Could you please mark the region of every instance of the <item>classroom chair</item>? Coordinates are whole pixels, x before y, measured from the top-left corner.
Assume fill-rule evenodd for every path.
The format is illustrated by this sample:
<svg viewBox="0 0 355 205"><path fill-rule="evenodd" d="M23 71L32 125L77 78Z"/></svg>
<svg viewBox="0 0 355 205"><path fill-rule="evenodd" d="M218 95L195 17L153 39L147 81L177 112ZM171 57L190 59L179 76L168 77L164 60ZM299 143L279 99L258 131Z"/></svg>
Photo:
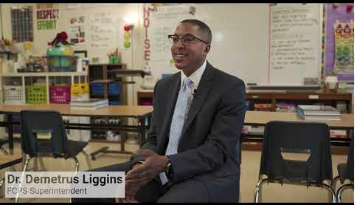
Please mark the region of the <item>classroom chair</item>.
<svg viewBox="0 0 355 205"><path fill-rule="evenodd" d="M342 194L344 190L351 188L354 190L354 137L352 136L348 154L347 161L346 163L342 163L338 164L337 168L338 172L338 176L334 178L333 184L333 188L335 191L335 187L338 180L340 180L341 184L342 184L339 188L336 193L338 203L342 203ZM344 184L345 180L349 180L350 182Z"/></svg>
<svg viewBox="0 0 355 205"><path fill-rule="evenodd" d="M9 142L9 141L4 139L0 139L0 149L4 154L8 155L8 152L7 151L3 146Z"/></svg>
<svg viewBox="0 0 355 205"><path fill-rule="evenodd" d="M270 183L290 184L297 185L313 186L325 188L331 193L333 203L337 203L335 193L331 186L332 182L332 161L330 147L330 133L328 125L323 123L307 122L293 122L271 121L266 124L264 133L262 153L260 162L259 181L255 189L254 196L254 202L259 203L261 195L261 187L265 182ZM325 180L330 180L330 186L324 183Z"/></svg>
<svg viewBox="0 0 355 205"><path fill-rule="evenodd" d="M56 111L23 110L20 115L21 117L20 121L21 123L21 145L23 153L26 155L23 171L23 175L26 172L30 159L40 157L47 157L62 158L66 159L71 158L75 160L75 172L78 171L80 163L76 157L80 152L84 153L90 169L89 156L83 149L89 144L86 142L68 140L63 120L61 114ZM40 139L40 136L45 136L46 139ZM14 202L18 202L18 194ZM20 183L20 188L23 186Z"/></svg>

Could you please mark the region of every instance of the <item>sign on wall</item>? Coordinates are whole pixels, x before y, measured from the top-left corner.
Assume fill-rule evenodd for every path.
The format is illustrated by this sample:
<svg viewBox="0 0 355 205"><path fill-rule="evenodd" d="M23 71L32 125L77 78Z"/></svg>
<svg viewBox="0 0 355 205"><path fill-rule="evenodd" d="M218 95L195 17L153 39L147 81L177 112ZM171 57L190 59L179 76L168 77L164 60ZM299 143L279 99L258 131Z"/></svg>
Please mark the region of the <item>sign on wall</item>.
<svg viewBox="0 0 355 205"><path fill-rule="evenodd" d="M70 43L77 44L83 44L86 42L85 25L85 16L75 16L77 17L72 17L70 20L70 34L69 32Z"/></svg>
<svg viewBox="0 0 355 205"><path fill-rule="evenodd" d="M58 25L57 25L59 17L59 11L58 4L37 4L36 9L36 20L37 18L36 26L37 30L47 30L56 29Z"/></svg>

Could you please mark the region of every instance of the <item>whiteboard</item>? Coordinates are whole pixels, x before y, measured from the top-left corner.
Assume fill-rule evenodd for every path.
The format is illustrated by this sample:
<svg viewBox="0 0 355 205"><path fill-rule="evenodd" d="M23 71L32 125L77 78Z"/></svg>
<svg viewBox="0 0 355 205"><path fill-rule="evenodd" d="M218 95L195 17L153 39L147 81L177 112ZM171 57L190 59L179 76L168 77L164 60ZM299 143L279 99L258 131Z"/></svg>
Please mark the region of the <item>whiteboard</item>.
<svg viewBox="0 0 355 205"><path fill-rule="evenodd" d="M161 31L163 27L171 33L175 31L176 25L185 18L195 18L203 21L211 28L213 37L210 54L209 52L207 59L211 64L219 69L242 79L247 83L268 84L299 85L304 77L316 77L320 76L319 54L321 50L320 47L320 30L313 31L310 33L305 32L310 35L309 39L314 47L313 52L317 53L312 59L318 63L307 63L307 67L302 67L302 71L306 70L310 72L293 72L292 67L287 67L282 71L291 71L286 74L280 70L270 70L270 37L270 16L273 8L268 4L189 4L183 5L179 4L166 6L162 9L157 8L154 15L150 16L150 24L148 30L148 36L151 34L158 34L157 29ZM151 51L151 61L145 63L148 67L152 71L154 78L160 78L162 73L173 73L177 71L171 61L170 47L165 44L165 48L159 53L153 53L153 48ZM310 11L306 14L319 21L320 17L320 5L302 5ZM174 18L153 18L160 12L176 11L176 7L180 7L181 13ZM158 41L167 43L167 31L159 40L159 35L155 35L153 40L154 44ZM279 5L274 8L282 9L297 8L298 5L283 6ZM195 7L195 15L189 13L191 5ZM292 76L296 76L298 81L293 81ZM290 76L285 78L284 74Z"/></svg>
<svg viewBox="0 0 355 205"><path fill-rule="evenodd" d="M270 13L270 50L269 81L273 84L284 84L286 83L292 85L302 85L305 77L309 77L318 78L320 73L321 31L322 22L320 18L320 5L314 4L316 5L283 5L271 6Z"/></svg>
<svg viewBox="0 0 355 205"><path fill-rule="evenodd" d="M123 37L124 33L124 27L125 23L123 18L128 16L132 12L138 15L140 4L60 4L60 8L61 16L59 24L60 31L67 31L69 36L69 40L71 39L72 29L73 31L76 25L71 23L74 18L80 19L81 17L84 21L81 26L85 37L85 41L81 43L77 43L73 46L75 50L86 50L91 63L95 63L91 60L94 58L100 59L98 63L108 63L108 54L113 52L117 49L122 52L123 63L127 64L131 62L131 48L127 49L123 47L124 39Z"/></svg>

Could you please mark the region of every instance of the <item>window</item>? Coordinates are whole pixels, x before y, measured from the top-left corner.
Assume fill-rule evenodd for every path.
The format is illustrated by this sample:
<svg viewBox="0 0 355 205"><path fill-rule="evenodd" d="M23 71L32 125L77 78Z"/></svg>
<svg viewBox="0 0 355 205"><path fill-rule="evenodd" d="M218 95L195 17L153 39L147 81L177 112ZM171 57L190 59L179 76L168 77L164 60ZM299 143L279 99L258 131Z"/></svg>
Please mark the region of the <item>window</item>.
<svg viewBox="0 0 355 205"><path fill-rule="evenodd" d="M23 7L21 8L12 8L11 11L12 31L12 40L18 42L33 41L33 12L32 7Z"/></svg>

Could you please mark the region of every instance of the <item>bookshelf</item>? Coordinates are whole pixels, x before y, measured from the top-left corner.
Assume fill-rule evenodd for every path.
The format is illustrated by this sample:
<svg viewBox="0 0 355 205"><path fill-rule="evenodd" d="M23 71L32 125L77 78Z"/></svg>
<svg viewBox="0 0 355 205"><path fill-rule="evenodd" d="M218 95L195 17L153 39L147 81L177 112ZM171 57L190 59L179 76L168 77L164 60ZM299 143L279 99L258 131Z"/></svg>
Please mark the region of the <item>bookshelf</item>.
<svg viewBox="0 0 355 205"><path fill-rule="evenodd" d="M251 92L247 91L247 102L248 110L261 111L280 111L280 104L286 104L298 106L296 105L301 104L319 104L330 105L334 107L342 110L341 113L353 113L353 100L351 93L327 93L319 91L307 92ZM261 148L260 137L263 133L263 126L259 126L251 128L249 127L244 127L244 132L248 131L248 136L251 140L247 142L243 142L242 149L255 150L260 150ZM138 100L138 105L148 105L152 104L153 94L153 90L143 90L137 92ZM342 134L342 131L339 135L339 130L331 130L331 134L333 138L342 137L347 137ZM262 109L260 105L258 109L254 106L259 104L266 104L269 106L263 106L266 107ZM281 111L285 111L293 112L293 110L285 110L285 109ZM255 141L252 141L253 138L249 136L255 136Z"/></svg>
<svg viewBox="0 0 355 205"><path fill-rule="evenodd" d="M116 73L122 70L127 70L127 64L90 64L88 67L88 79L90 87L90 98L109 99L109 105L127 105L127 85L122 82L124 82L123 77L117 77ZM98 130L91 130L91 137L93 141L119 141L122 133L118 132L113 132L110 130L106 131ZM119 118L95 117L91 117L89 121L93 124L119 124L126 123L123 121L121 122Z"/></svg>
<svg viewBox="0 0 355 205"><path fill-rule="evenodd" d="M295 93L265 92L247 92L247 101L251 102L251 105L254 105L260 103L270 104L272 106L267 110L272 111L276 111L276 107L277 103L284 102L289 102L297 104L303 103L308 104L322 103L336 107L337 103L341 103L345 104L346 110L342 113L353 113L353 109L352 94L350 93L335 93L313 92ZM152 103L153 95L153 90L147 91L137 91L138 101L138 105L142 105ZM255 108L251 106L249 110L255 110Z"/></svg>
<svg viewBox="0 0 355 205"><path fill-rule="evenodd" d="M313 104L322 103L326 105L330 105L337 108L337 104L341 103L345 105L343 109L342 113L353 113L352 104L353 106L352 97L352 93L335 93L313 92L305 92L301 93L299 92L295 93L279 92L247 92L247 100L251 103L250 110L255 110L253 105L260 103L266 103L271 105L270 111L276 111L277 103L284 102L294 103L295 105L302 104Z"/></svg>

